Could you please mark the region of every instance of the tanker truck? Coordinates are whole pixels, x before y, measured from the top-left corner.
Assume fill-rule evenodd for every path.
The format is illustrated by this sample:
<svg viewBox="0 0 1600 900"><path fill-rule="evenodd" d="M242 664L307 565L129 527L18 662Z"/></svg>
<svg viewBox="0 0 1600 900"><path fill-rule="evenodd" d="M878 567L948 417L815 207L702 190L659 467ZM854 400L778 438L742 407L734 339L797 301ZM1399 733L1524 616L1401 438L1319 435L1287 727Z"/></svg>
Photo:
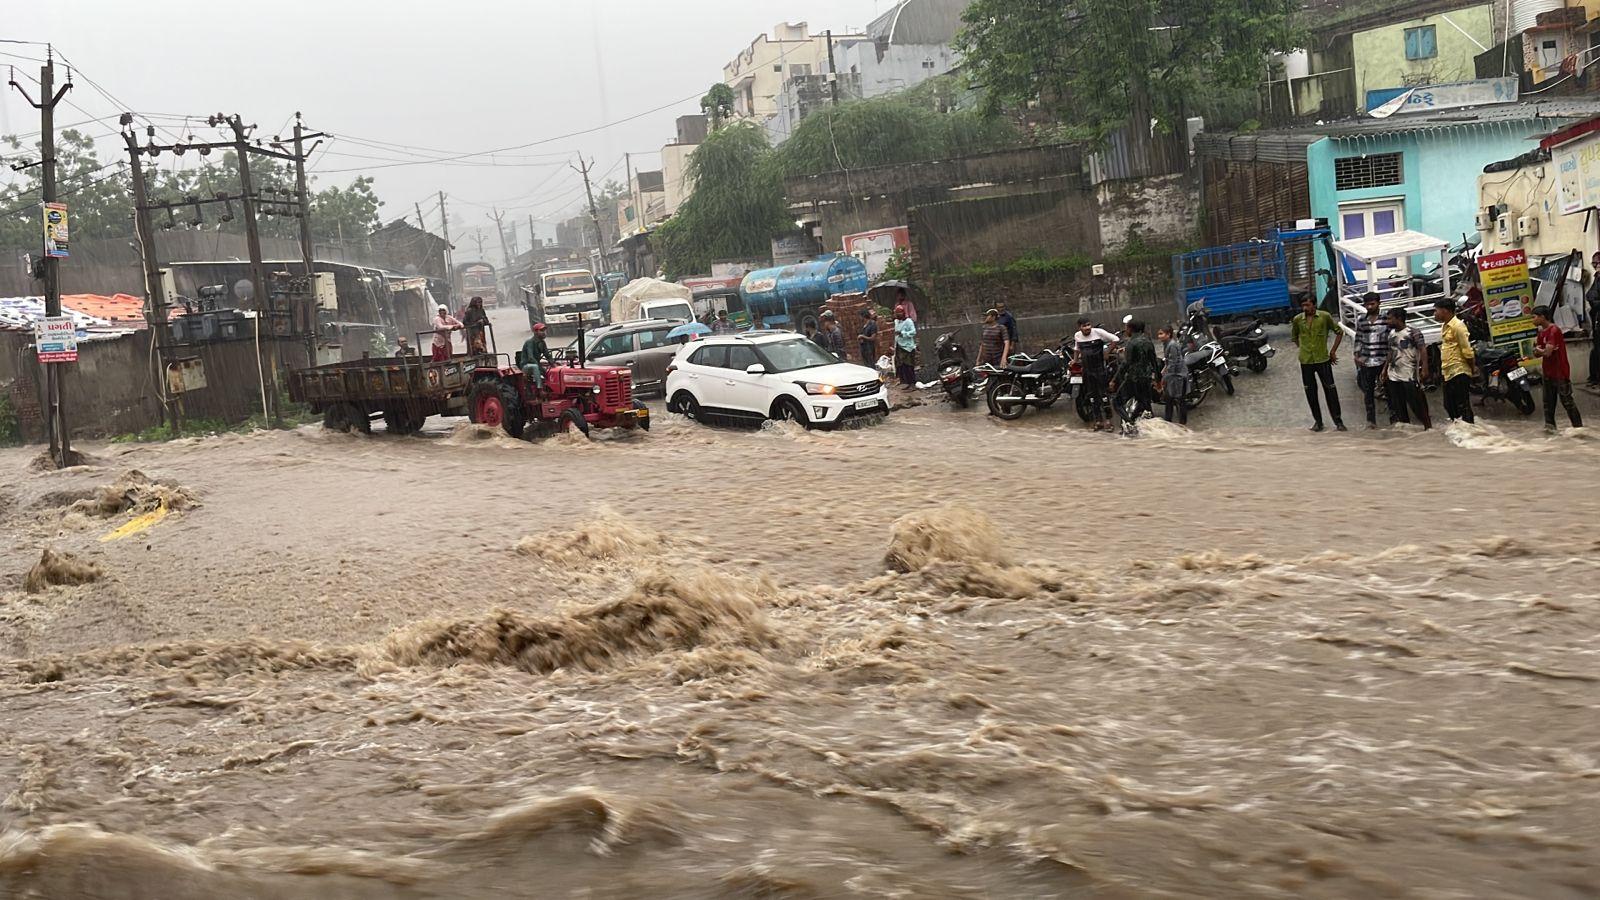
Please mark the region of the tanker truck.
<svg viewBox="0 0 1600 900"><path fill-rule="evenodd" d="M865 294L869 286L867 270L860 260L846 254L830 254L806 262L754 271L746 275L740 285L740 293L750 314L760 316L765 326L771 328L781 327L804 333L808 325L813 331L817 328L824 305L832 297L842 294Z"/></svg>

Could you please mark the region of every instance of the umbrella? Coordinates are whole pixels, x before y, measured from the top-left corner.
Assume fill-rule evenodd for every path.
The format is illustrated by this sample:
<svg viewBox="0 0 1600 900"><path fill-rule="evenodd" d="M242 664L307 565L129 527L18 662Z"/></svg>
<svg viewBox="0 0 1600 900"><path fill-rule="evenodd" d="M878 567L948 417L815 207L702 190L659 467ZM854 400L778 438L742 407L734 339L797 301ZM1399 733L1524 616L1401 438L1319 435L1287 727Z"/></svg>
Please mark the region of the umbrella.
<svg viewBox="0 0 1600 900"><path fill-rule="evenodd" d="M671 341L684 336L697 337L712 333L712 328L700 322L690 322L673 328L667 333L666 338Z"/></svg>

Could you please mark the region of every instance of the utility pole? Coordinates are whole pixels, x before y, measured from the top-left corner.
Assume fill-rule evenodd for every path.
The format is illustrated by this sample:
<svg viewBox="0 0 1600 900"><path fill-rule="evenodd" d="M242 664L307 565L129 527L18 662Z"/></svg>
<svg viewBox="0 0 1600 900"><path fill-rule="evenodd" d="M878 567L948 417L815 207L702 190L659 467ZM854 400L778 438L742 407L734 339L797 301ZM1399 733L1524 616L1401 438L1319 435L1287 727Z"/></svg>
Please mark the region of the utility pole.
<svg viewBox="0 0 1600 900"><path fill-rule="evenodd" d="M831 28L825 32L827 44L828 61L831 90L831 105L836 107L839 103L840 96L834 52L834 43L832 37Z"/></svg>
<svg viewBox="0 0 1600 900"><path fill-rule="evenodd" d="M596 235L596 245L600 254L603 268L607 272L611 271L608 249L605 244L604 235L600 222L589 174L593 163L585 163L580 156L580 166L573 166L574 170L580 172L583 178L589 207Z"/></svg>
<svg viewBox="0 0 1600 900"><path fill-rule="evenodd" d="M302 260L308 281L314 281L315 264L310 219L310 208L307 176L305 166L309 153L304 148L304 141L325 136L319 133L307 135L304 131L300 111L295 113L294 136L294 148L297 185L297 200L300 208L299 225ZM314 283L309 286L314 294L315 288Z"/></svg>
<svg viewBox="0 0 1600 900"><path fill-rule="evenodd" d="M477 246L478 256L479 260L484 260L484 245L485 239L481 227L474 229L473 238Z"/></svg>
<svg viewBox="0 0 1600 900"><path fill-rule="evenodd" d="M445 243L446 267L452 273L451 277L454 278L453 250L451 243L446 204L446 196L442 190L438 193L443 235Z"/></svg>
<svg viewBox="0 0 1600 900"><path fill-rule="evenodd" d="M530 241L530 251L537 248L537 242L535 238L534 218L531 213L528 216L528 225Z"/></svg>
<svg viewBox="0 0 1600 900"><path fill-rule="evenodd" d="M278 365L277 332L272 314L258 225L256 199L248 158L252 150L248 141L249 130L243 125L241 116L236 114L224 119L234 132L234 144L239 172L242 212L245 220L247 248L250 259L251 280L253 284L252 298L257 318L255 327L260 328L263 315L272 327L270 362L273 389L268 404L268 414L275 425L280 421L278 402Z"/></svg>
<svg viewBox="0 0 1600 900"><path fill-rule="evenodd" d="M418 228L426 233L427 227L423 214L420 208L420 200L414 204L414 208L418 223Z"/></svg>
<svg viewBox="0 0 1600 900"><path fill-rule="evenodd" d="M56 91L54 79L53 48L47 46L47 58L40 71L41 97L37 103L13 77L9 83L21 93L29 104L40 111L41 119L42 210L48 216L48 204L56 202L56 160L53 115L56 106L73 86L69 75L67 83ZM70 436L61 396L59 366L64 363L42 363L47 403L46 428L52 457L61 469L71 465L75 456L70 447ZM59 259L44 252L42 257L46 318L61 316Z"/></svg>
<svg viewBox="0 0 1600 900"><path fill-rule="evenodd" d="M499 213L497 209L494 209L492 217L496 223L505 265L509 268L511 260L506 237L502 222L503 220L503 214Z"/></svg>
<svg viewBox="0 0 1600 900"><path fill-rule="evenodd" d="M145 313L149 329L155 340L160 368L158 377L165 378L167 366L171 363L168 309L170 298L166 298L161 278L142 163L144 152L139 146L131 114L122 116L123 132L129 155L135 213L136 234L140 247L147 298ZM162 389L163 407L166 420L175 435L181 432L182 424L181 407L166 389Z"/></svg>

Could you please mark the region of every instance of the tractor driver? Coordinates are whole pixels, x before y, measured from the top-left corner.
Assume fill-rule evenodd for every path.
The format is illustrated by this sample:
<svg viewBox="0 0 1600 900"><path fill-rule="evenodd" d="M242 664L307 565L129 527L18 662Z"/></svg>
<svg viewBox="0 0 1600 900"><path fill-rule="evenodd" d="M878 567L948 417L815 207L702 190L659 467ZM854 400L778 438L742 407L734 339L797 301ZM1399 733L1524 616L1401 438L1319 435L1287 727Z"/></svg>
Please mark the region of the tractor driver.
<svg viewBox="0 0 1600 900"><path fill-rule="evenodd" d="M554 361L545 339L546 325L541 322L533 325L533 334L524 344L521 350L521 367L536 389L542 391L544 387L542 364L550 363Z"/></svg>

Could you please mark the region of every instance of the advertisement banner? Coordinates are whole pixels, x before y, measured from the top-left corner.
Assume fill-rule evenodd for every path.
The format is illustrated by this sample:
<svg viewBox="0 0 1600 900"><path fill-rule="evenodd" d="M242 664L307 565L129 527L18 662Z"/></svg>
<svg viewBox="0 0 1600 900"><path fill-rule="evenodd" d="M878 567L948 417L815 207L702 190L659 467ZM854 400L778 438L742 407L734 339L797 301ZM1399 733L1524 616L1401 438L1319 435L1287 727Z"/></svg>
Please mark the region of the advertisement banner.
<svg viewBox="0 0 1600 900"><path fill-rule="evenodd" d="M1559 209L1564 214L1576 214L1592 208L1600 207L1600 135L1595 135L1552 149L1552 164L1556 167L1559 189Z"/></svg>
<svg viewBox="0 0 1600 900"><path fill-rule="evenodd" d="M909 229L905 226L874 230L843 236L843 250L846 254L854 256L865 264L869 279L875 281L881 279L889 261L897 250L908 249L910 245Z"/></svg>
<svg viewBox="0 0 1600 900"><path fill-rule="evenodd" d="M69 254L69 229L67 207L61 203L46 203L43 208L44 242L45 256L55 258L67 258Z"/></svg>
<svg viewBox="0 0 1600 900"><path fill-rule="evenodd" d="M76 333L72 319L68 317L50 317L39 320L36 334L36 352L39 363L75 363L78 357Z"/></svg>
<svg viewBox="0 0 1600 900"><path fill-rule="evenodd" d="M1497 346L1520 346L1523 358L1532 357L1532 343L1537 331L1532 318L1533 302L1527 257L1522 249L1481 256L1478 263L1485 307L1485 316L1489 327L1491 343Z"/></svg>

